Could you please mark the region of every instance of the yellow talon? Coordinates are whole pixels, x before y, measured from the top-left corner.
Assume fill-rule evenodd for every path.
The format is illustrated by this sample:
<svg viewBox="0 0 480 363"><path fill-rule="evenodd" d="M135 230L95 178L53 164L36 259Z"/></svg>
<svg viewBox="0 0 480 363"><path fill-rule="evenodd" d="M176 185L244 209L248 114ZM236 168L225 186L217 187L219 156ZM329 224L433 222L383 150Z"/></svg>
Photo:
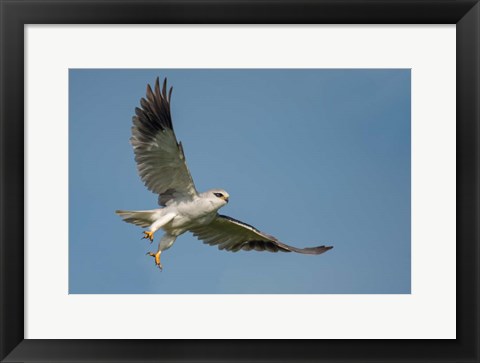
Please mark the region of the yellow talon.
<svg viewBox="0 0 480 363"><path fill-rule="evenodd" d="M158 253L148 252L147 254L155 258L155 263L161 271L163 268L162 264L161 266L160 257L161 251L156 252Z"/></svg>
<svg viewBox="0 0 480 363"><path fill-rule="evenodd" d="M152 242L154 238L154 232L146 231L142 232L144 233L144 237L141 239L148 239Z"/></svg>

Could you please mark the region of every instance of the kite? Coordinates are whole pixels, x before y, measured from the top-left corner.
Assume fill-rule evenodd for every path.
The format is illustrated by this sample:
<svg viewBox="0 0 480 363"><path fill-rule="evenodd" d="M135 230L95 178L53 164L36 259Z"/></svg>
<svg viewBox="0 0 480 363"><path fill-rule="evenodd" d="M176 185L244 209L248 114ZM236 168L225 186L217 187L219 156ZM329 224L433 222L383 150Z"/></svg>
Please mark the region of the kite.
<svg viewBox="0 0 480 363"><path fill-rule="evenodd" d="M135 108L131 139L138 171L141 179L149 190L158 195L159 209L134 211L120 210L115 211L124 221L145 228L143 238L153 241L155 232L161 229L164 233L159 242L158 251L146 253L154 258L156 266L162 269L160 254L173 245L178 236L189 231L204 243L217 246L222 250L236 252L242 250L246 251L293 252L304 254L319 255L333 248L332 246L324 246L299 248L288 245L248 224L227 216L219 214L218 210L229 202L229 194L223 189L214 189L198 193L187 166L182 145L176 138L173 127L170 107L172 91L172 86L167 95L167 82L166 77L161 90L158 77L153 90L148 84L145 98L140 99L140 107Z"/></svg>

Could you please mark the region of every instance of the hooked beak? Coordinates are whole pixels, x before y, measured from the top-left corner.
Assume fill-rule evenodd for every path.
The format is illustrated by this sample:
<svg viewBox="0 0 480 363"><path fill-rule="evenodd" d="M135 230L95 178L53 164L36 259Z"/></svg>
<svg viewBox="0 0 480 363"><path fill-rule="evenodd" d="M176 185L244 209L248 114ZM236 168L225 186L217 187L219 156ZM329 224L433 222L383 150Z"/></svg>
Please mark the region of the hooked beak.
<svg viewBox="0 0 480 363"><path fill-rule="evenodd" d="M229 197L225 196L223 196L222 199L224 199L226 202L227 204L229 201Z"/></svg>

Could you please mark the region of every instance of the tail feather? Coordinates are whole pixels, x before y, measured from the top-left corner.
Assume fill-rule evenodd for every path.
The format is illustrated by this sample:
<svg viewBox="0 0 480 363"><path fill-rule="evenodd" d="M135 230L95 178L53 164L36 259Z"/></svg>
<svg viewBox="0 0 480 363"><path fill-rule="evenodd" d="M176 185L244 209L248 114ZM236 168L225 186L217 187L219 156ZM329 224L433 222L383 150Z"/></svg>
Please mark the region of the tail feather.
<svg viewBox="0 0 480 363"><path fill-rule="evenodd" d="M134 211L120 210L116 210L115 213L119 215L125 222L131 223L141 227L145 228L149 226L154 222L153 215L156 211Z"/></svg>

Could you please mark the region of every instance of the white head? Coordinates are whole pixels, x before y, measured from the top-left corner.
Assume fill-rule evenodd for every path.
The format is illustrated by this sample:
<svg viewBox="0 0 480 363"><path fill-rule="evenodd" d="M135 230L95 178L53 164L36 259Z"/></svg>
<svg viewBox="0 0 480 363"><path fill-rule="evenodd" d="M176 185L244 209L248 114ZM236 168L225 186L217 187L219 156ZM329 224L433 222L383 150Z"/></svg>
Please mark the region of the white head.
<svg viewBox="0 0 480 363"><path fill-rule="evenodd" d="M202 193L204 197L207 197L216 207L220 208L227 204L229 200L229 195L225 190L219 189L213 189L206 192Z"/></svg>

